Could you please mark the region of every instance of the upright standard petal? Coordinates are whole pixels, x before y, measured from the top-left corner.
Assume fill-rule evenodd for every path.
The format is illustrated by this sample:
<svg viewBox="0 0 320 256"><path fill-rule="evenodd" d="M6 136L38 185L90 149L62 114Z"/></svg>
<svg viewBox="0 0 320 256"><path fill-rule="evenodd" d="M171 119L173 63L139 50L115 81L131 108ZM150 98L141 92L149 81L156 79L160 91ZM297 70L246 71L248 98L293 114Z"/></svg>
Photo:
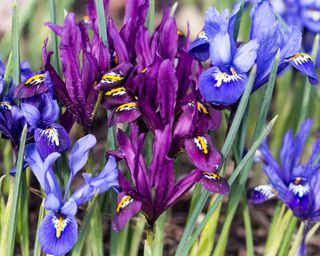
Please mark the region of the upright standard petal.
<svg viewBox="0 0 320 256"><path fill-rule="evenodd" d="M70 175L67 187L66 188L65 196L66 196L71 183L74 177L80 169L84 166L87 161L89 152L92 147L97 143L96 139L94 135L89 134L81 138L76 142L71 150L69 158Z"/></svg>
<svg viewBox="0 0 320 256"><path fill-rule="evenodd" d="M22 103L21 105L21 109L23 113L23 114L26 119L28 123L32 128L36 128L41 119L41 114L39 110L39 109L32 105L27 103Z"/></svg>
<svg viewBox="0 0 320 256"><path fill-rule="evenodd" d="M257 51L259 47L259 43L255 40L251 40L246 44L240 47L240 48L237 52L234 57L233 63L233 67L235 68L238 73L247 73L254 64L257 56Z"/></svg>
<svg viewBox="0 0 320 256"><path fill-rule="evenodd" d="M235 52L235 49L232 49L233 45L231 41L233 40L228 33L218 33L213 39L210 43L210 58L211 64L215 66L228 65L232 64L233 53Z"/></svg>

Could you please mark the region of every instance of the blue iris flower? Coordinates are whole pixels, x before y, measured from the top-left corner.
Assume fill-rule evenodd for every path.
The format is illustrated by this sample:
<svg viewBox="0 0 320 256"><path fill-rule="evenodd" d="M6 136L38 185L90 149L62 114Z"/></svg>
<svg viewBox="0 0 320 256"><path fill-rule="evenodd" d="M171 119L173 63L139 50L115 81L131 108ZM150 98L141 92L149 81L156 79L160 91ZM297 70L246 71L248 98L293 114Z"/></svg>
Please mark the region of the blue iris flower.
<svg viewBox="0 0 320 256"><path fill-rule="evenodd" d="M29 125L32 129L33 134L35 142L40 153L43 158L54 152L62 152L66 150L70 147L71 141L69 136L65 129L59 124L55 123L59 116L59 107L57 101L52 99L51 93L46 93L42 95L37 97L36 96L36 100L30 100L25 102L21 104L21 109L26 120Z"/></svg>
<svg viewBox="0 0 320 256"><path fill-rule="evenodd" d="M87 161L89 151L96 143L96 139L93 135L89 134L77 141L70 152L69 161L70 175L68 183L63 197L56 177L51 167L56 160L61 156L58 152L51 153L44 161L34 143L26 146L26 160L46 194L44 205L45 209L50 211L45 217L40 227L38 237L43 251L49 254L58 255L63 255L69 252L75 244L77 237L78 226L75 217L78 207L92 198L97 193L102 193L113 187L118 187L118 171L116 167L116 161L114 157L110 156L108 162L100 173L95 177L88 173L82 173L85 183L81 186L68 198L67 197L70 187L72 181L75 176L83 167Z"/></svg>
<svg viewBox="0 0 320 256"><path fill-rule="evenodd" d="M210 57L211 67L201 74L199 81L199 88L201 93L205 100L211 103L227 105L234 103L239 99L243 92L248 79L247 74L255 62L257 55L257 51L259 47L257 40L252 40L238 48L233 38L234 25L237 14L239 10L239 5L237 3L229 19L229 11L225 10L220 14L216 9L212 7L207 11L204 29L199 35L197 39L190 46L189 52L198 59L203 61Z"/></svg>
<svg viewBox="0 0 320 256"><path fill-rule="evenodd" d="M310 159L306 163L302 163L301 159L308 134L313 122L311 119L306 119L302 124L299 131L294 138L292 130L287 131L284 137L282 147L280 153L280 163L273 157L266 143L262 144L260 148L260 152L264 160L263 170L269 179L269 184L257 186L248 190L247 195L249 203L258 204L274 197L278 198L290 208L295 216L300 218L304 221L307 228L302 240L299 255L304 255L305 251L305 237L311 222L320 221L320 199L319 195L320 187L320 161L319 157L320 151L320 137L315 141Z"/></svg>

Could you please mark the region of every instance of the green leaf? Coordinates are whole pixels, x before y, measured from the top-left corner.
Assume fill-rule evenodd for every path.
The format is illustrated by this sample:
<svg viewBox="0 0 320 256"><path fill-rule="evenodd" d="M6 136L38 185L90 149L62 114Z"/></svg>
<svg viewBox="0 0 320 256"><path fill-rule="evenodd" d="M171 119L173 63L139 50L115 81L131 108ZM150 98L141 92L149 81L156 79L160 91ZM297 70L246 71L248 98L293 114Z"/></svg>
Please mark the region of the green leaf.
<svg viewBox="0 0 320 256"><path fill-rule="evenodd" d="M20 72L20 39L19 22L19 18L17 5L16 1L13 6L12 27L12 38L11 42L12 56L12 75L13 83L15 86L19 84L21 79Z"/></svg>
<svg viewBox="0 0 320 256"><path fill-rule="evenodd" d="M98 15L98 21L99 33L102 40L105 46L108 47L108 39L107 34L106 19L104 9L104 5L102 0L95 0L96 7Z"/></svg>
<svg viewBox="0 0 320 256"><path fill-rule="evenodd" d="M240 202L245 190L245 185L248 175L253 163L253 158L248 161L248 162L240 176L239 181L232 188L230 195L226 217L226 221L225 221L215 250L214 255L224 255L225 251L227 245L228 237L234 215L235 215L239 202ZM273 62L270 76L267 87L259 114L255 130L253 136L253 141L255 141L261 133L264 124L266 120L267 115L270 105L274 88L277 72L278 63L280 55L280 51L279 50ZM248 243L253 241L253 237L248 237L247 240ZM252 234L252 230L246 230L247 234L248 235ZM248 218L246 228L252 228L248 226ZM249 247L253 248L253 245L249 245Z"/></svg>
<svg viewBox="0 0 320 256"><path fill-rule="evenodd" d="M74 256L78 256L82 255L81 252L87 236L90 226L90 222L93 214L97 199L98 195L99 194L95 194L95 195L91 201L90 201L84 217L79 231L78 238L76 244L73 249L71 255Z"/></svg>
<svg viewBox="0 0 320 256"><path fill-rule="evenodd" d="M34 245L34 251L33 249L34 254L32 255L37 256L41 256L41 248L38 237L40 227L43 220L45 216L45 211L46 213L44 206L44 200L43 200L40 206L40 210L39 210L37 226L36 235Z"/></svg>
<svg viewBox="0 0 320 256"><path fill-rule="evenodd" d="M53 55L53 66L59 75L60 73L59 59L58 42L58 37L55 32L51 32L52 42L52 46L54 54ZM56 1L54 0L49 0L49 9L51 22L52 22L56 24L57 22L56 5Z"/></svg>
<svg viewBox="0 0 320 256"><path fill-rule="evenodd" d="M148 29L150 37L154 31L155 21L155 0L149 0L149 7L146 21L146 25Z"/></svg>
<svg viewBox="0 0 320 256"><path fill-rule="evenodd" d="M7 246L6 254L4 255L13 255L14 251L15 235L16 231L17 219L18 198L20 189L21 179L23 167L24 152L26 140L27 130L27 124L25 124L22 131L19 150L18 153L17 165L16 169L16 173L14 181L12 204L12 205L9 216L10 216L9 221L9 226L8 233L4 236L6 236Z"/></svg>

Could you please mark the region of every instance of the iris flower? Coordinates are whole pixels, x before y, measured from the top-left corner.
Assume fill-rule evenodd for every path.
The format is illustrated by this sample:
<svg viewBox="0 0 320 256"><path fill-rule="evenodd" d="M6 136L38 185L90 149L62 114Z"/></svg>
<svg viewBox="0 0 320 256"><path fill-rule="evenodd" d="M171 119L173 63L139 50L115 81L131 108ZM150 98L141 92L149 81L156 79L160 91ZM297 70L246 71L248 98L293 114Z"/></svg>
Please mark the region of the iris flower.
<svg viewBox="0 0 320 256"><path fill-rule="evenodd" d="M40 100L33 104L29 103L21 103L21 109L26 120L29 125L33 130L34 136L34 140L40 153L43 158L54 152L62 152L68 149L71 143L70 138L68 134L64 128L59 124L55 123L59 116L59 107L56 101L52 99L50 94L46 93L41 96Z"/></svg>
<svg viewBox="0 0 320 256"><path fill-rule="evenodd" d="M273 8L269 1L262 0L254 6L254 7L251 11L251 16L252 24L250 34L250 38L258 41L260 45L257 54L257 72L253 90L256 90L268 81L272 66L272 62L276 55L279 48L280 50L280 57L278 65L278 73L282 72L289 64L304 74L308 76L309 80L312 85L317 85L318 79L311 57L308 54L300 52L302 35L298 28L295 26L291 26L286 30L281 26L274 15Z"/></svg>
<svg viewBox="0 0 320 256"><path fill-rule="evenodd" d="M152 227L157 219L164 211L170 207L196 183L201 183L205 189L215 193L226 193L230 190L227 181L215 173L221 159L219 155L215 158L210 158L210 161L214 168L205 166L206 170L195 169L181 179L176 179L174 168L174 159L168 157L172 141L171 129L169 124L162 130L156 130L153 145L153 160L148 168L141 153L143 143L145 138L145 134L139 132L139 128L135 124L131 124L131 134L130 139L123 131L118 130L117 140L118 138L119 151L112 153L125 160L132 178L132 184L127 180L123 174L119 173L119 181L120 191L117 202L116 215L113 221L113 227L115 231L119 231L124 227L128 220L140 211L142 211L146 218L149 226ZM199 137L197 143L203 148L197 152L189 153L199 156L199 151L202 150L203 154L217 155L214 148L206 145L206 138Z"/></svg>
<svg viewBox="0 0 320 256"><path fill-rule="evenodd" d="M318 84L318 78L311 57L307 54L298 52L301 46L301 33L297 27L289 27L287 31L282 28L274 15L272 6L268 0L260 0L254 7L251 12L251 18L252 22L250 36L250 41L242 46L234 41L233 36L235 19L239 9L239 4L235 5L232 15L229 17L229 12L226 10L220 14L214 7L210 8L206 15L204 29L190 46L189 51L194 57L202 61L210 57L211 67L201 74L199 82L199 88L201 93L205 100L213 104L222 105L230 105L236 103L242 94L246 85L248 72L253 65L257 63L257 72L254 84L253 91L257 89L267 82L271 71L272 63L278 50L280 49L280 58L279 62L278 73L284 70L289 64L308 76L311 84Z"/></svg>
<svg viewBox="0 0 320 256"><path fill-rule="evenodd" d="M242 46L238 50L236 43L233 38L234 25L237 13L239 10L239 4L237 4L230 18L228 10L226 10L220 14L216 9L212 7L207 11L204 29L190 47L189 52L201 60L205 60L203 49L207 48L206 52L210 57L211 67L201 74L199 81L199 88L202 95L206 101L214 104L229 105L234 103L239 99L243 92L248 79L247 74L255 62L257 55L257 51L259 47L257 40L252 40Z"/></svg>
<svg viewBox="0 0 320 256"><path fill-rule="evenodd" d="M306 119L300 128L298 133L294 138L292 130L287 131L284 137L282 147L280 153L280 163L273 157L266 143L260 147L260 152L264 160L264 165L263 169L269 180L269 184L257 186L248 190L248 202L255 204L261 203L274 197L278 198L290 208L295 216L300 218L305 221L308 227L310 222L320 221L320 202L319 198L320 180L320 162L318 157L320 152L320 138L314 142L312 153L309 159L306 163L301 163L301 157L303 153L304 146L308 136L312 123L312 119ZM300 249L301 255L304 255L304 240Z"/></svg>
<svg viewBox="0 0 320 256"><path fill-rule="evenodd" d="M102 193L106 191L110 188L118 185L118 173L115 159L111 156L102 171L96 177L89 173L82 173L85 183L73 192L71 196L67 198L71 183L75 176L85 164L88 158L88 152L96 143L96 139L93 135L89 134L77 141L71 150L69 158L70 177L63 198L58 181L51 167L56 160L61 156L58 152L51 153L44 161L37 148L33 143L26 146L26 160L46 194L44 205L45 209L49 211L42 222L39 230L38 237L42 250L46 253L56 255L63 255L69 252L75 244L77 237L78 225L75 217L78 207L88 201L97 193Z"/></svg>

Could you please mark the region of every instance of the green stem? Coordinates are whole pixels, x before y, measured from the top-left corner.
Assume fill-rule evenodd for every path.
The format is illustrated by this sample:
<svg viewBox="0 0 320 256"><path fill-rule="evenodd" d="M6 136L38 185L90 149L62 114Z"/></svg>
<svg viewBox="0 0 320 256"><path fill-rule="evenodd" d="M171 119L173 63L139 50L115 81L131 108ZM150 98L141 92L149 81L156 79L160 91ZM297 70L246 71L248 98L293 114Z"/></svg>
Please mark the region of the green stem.
<svg viewBox="0 0 320 256"><path fill-rule="evenodd" d="M54 53L53 56L53 66L59 75L61 75L59 63L59 59L58 44L58 38L56 34L57 33L52 32L52 45ZM49 3L49 7L51 22L55 23L55 24L57 23L56 6L56 1L54 0L50 0Z"/></svg>
<svg viewBox="0 0 320 256"><path fill-rule="evenodd" d="M244 196L242 201L243 207L243 216L245 228L246 247L247 251L247 256L254 256L254 246L252 230L251 222L250 217L249 209L246 198Z"/></svg>
<svg viewBox="0 0 320 256"><path fill-rule="evenodd" d="M148 30L149 32L150 37L154 31L155 21L155 0L149 0L149 7L146 21Z"/></svg>
<svg viewBox="0 0 320 256"><path fill-rule="evenodd" d="M13 66L12 75L13 83L16 87L20 82L21 77L20 72L20 42L19 23L19 19L17 3L16 0L13 5L12 27L12 42L11 40L12 48L12 56Z"/></svg>
<svg viewBox="0 0 320 256"><path fill-rule="evenodd" d="M164 230L168 212L166 211L160 216L156 222L155 227L155 235L153 244L152 249L152 255L155 256L159 256L163 255L163 250L164 236L165 232Z"/></svg>
<svg viewBox="0 0 320 256"><path fill-rule="evenodd" d="M12 204L9 216L10 216L9 223L9 229L7 235L6 233L7 241L7 248L5 255L9 255L7 256L13 255L14 250L15 236L16 232L17 218L18 198L20 190L23 165L24 153L26 139L27 131L27 124L25 124L22 133L21 137L19 150L18 155L17 165L14 183L13 193Z"/></svg>
<svg viewBox="0 0 320 256"><path fill-rule="evenodd" d="M304 85L304 89L302 103L299 119L298 128L303 121L304 121L308 114L310 102L311 91L312 89L309 82L308 78L306 78L306 81ZM314 41L313 46L312 53L312 57L315 61L318 52L319 44L319 39L320 35L318 34L317 34Z"/></svg>

